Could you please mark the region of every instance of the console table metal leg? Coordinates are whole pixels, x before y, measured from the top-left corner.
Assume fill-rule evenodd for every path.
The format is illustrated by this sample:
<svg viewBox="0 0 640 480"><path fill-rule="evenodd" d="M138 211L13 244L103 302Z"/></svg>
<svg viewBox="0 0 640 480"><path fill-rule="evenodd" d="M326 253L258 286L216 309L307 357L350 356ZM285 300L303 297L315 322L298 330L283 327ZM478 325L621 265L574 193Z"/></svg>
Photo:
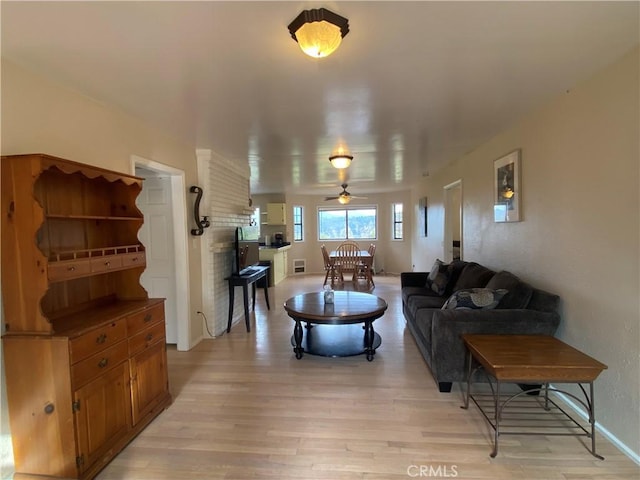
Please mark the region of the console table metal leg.
<svg viewBox="0 0 640 480"><path fill-rule="evenodd" d="M489 457L495 458L498 452L499 426L500 419L501 415L500 396L500 382L498 379L496 383L496 388L494 400L495 416L494 446L494 448Z"/></svg>
<svg viewBox="0 0 640 480"><path fill-rule="evenodd" d="M590 397L587 402L588 408L589 421L591 428L591 452L593 456L601 460L604 460L604 457L596 453L595 432L595 415L594 392L594 388L593 381L589 382L590 388ZM586 391L585 394L586 397Z"/></svg>
<svg viewBox="0 0 640 480"><path fill-rule="evenodd" d="M294 329L294 335L295 345L294 350L297 359L301 359L303 355L302 341L303 337L303 331L301 321L296 319Z"/></svg>
<svg viewBox="0 0 640 480"><path fill-rule="evenodd" d="M468 367L466 392L464 404L461 408L468 409L469 405L470 396L471 382L472 373L473 357L471 353L467 351Z"/></svg>

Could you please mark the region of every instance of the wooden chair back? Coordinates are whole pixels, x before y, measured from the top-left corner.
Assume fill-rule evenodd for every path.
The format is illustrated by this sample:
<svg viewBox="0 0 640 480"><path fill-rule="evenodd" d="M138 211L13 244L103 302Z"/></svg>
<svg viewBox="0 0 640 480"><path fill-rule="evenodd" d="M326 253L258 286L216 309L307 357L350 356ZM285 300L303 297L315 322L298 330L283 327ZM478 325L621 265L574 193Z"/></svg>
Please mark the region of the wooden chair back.
<svg viewBox="0 0 640 480"><path fill-rule="evenodd" d="M336 249L339 266L341 273L348 272L353 272L354 274L358 271L361 260L360 255L360 247L354 242L344 242Z"/></svg>

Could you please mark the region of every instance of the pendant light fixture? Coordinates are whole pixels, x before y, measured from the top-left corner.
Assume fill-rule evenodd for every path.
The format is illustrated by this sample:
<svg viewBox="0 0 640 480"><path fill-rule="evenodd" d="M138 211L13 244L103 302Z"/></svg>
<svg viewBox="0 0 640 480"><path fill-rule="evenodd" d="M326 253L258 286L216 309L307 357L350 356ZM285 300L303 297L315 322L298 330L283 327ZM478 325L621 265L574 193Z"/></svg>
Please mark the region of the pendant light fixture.
<svg viewBox="0 0 640 480"><path fill-rule="evenodd" d="M339 46L342 39L349 32L348 19L334 13L324 8L319 9L305 10L298 15L288 26L289 31L293 39L297 42L304 53L315 58L322 58L327 56L334 52Z"/></svg>

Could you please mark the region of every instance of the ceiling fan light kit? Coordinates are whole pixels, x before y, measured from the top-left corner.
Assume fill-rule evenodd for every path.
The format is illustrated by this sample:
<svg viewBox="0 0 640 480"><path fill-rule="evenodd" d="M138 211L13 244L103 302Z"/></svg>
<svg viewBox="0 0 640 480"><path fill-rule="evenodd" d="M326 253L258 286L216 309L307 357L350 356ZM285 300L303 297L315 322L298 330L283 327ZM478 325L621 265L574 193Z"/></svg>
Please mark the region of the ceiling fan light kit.
<svg viewBox="0 0 640 480"><path fill-rule="evenodd" d="M348 204L351 200L351 196L349 195L341 194L338 198L338 202L343 205Z"/></svg>
<svg viewBox="0 0 640 480"><path fill-rule="evenodd" d="M348 184L344 183L341 185L343 189L337 196L325 197L325 201L336 200L341 204L345 205L349 203L353 198L360 199L366 199L367 197L354 196L349 193L346 189Z"/></svg>
<svg viewBox="0 0 640 480"><path fill-rule="evenodd" d="M348 19L334 13L324 8L318 9L304 10L289 24L288 28L292 38L297 42L304 53L315 58L322 58L327 56L334 52L340 45L342 39L349 31Z"/></svg>

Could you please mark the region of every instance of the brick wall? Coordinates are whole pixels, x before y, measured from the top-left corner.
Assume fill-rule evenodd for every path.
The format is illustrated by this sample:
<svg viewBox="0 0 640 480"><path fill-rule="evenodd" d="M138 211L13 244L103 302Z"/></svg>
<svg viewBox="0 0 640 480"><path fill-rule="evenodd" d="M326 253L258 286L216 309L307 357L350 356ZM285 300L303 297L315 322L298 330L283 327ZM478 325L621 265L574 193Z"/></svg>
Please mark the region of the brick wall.
<svg viewBox="0 0 640 480"><path fill-rule="evenodd" d="M199 176L204 186L203 209L210 217L211 227L206 230L205 250L203 254L203 309L208 321L209 329L214 336L219 336L226 330L228 315L228 286L225 278L231 274L233 268L234 256L233 244L236 227L248 225L251 211L248 205L250 172L248 165L239 165L207 151L198 151L199 167ZM235 295L234 320L243 317L243 310L241 289Z"/></svg>

